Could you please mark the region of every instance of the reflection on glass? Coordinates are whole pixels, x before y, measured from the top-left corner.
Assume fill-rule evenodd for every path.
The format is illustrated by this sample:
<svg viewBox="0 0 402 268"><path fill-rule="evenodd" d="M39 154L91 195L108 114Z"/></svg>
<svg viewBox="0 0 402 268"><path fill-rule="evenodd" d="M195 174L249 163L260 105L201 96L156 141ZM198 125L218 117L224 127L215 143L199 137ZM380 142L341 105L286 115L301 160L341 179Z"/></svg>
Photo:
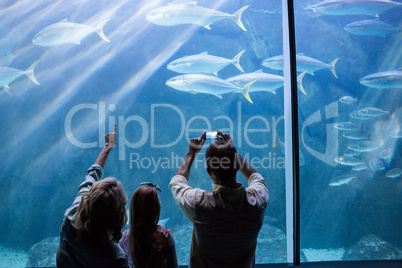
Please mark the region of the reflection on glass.
<svg viewBox="0 0 402 268"><path fill-rule="evenodd" d="M2 159L0 225L0 267L55 266L52 259L46 264L46 254L38 253L39 247L52 254L57 250L59 233L65 209L69 207L86 170L103 146L104 136L117 124L117 147L111 154L105 168L106 176L113 176L122 181L128 196L144 181L156 182L161 188L161 219L174 235L179 264L188 264L192 225L177 207L167 186L180 164L190 138L198 136L203 130L214 131L218 128L231 135L237 148L254 168L266 178L271 197L258 240L256 263L273 263L286 262L285 205L283 103L283 74L281 70L267 68L262 63L265 59L282 54L282 32L281 1L256 0L252 1L202 1L169 5L169 1L97 1L93 0L61 1L40 0L20 1L5 0L0 3L1 18L0 29L0 58L1 114L0 155ZM205 147L195 162L191 173L190 186L212 190L211 181L205 171ZM300 150L300 160L309 164L305 149ZM299 89L304 91L302 79L306 74L299 75ZM244 180L239 174L238 181L245 184Z"/></svg>
<svg viewBox="0 0 402 268"><path fill-rule="evenodd" d="M402 247L402 235L400 231L402 182L400 169L401 165L401 126L402 120L401 103L402 74L401 41L397 27L401 24L401 3L394 1L296 1L295 12L297 56L297 72L308 71L302 82L307 95L299 94L300 151L305 152L305 166L300 168L301 212L301 248L308 261L362 260L401 259L398 249Z"/></svg>

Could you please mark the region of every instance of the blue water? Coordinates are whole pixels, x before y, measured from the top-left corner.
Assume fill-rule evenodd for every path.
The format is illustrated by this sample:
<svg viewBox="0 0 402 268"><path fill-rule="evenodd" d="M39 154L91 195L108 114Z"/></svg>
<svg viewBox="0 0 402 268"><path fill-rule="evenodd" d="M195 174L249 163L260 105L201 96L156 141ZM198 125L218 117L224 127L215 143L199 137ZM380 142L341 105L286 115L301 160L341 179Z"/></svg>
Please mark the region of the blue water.
<svg viewBox="0 0 402 268"><path fill-rule="evenodd" d="M267 92L250 93L253 105L241 94L227 93L221 99L209 94L194 94L178 91L165 85L165 81L179 74L165 69L168 63L179 58L204 52L229 59L245 48L240 64L247 73L262 69L267 73L283 75L282 71L273 70L260 66L264 59L283 54L281 1L199 1L197 5L232 14L246 4L251 6L241 15L247 33L229 19L211 24L211 31L195 25L159 26L144 20L150 10L167 5L170 1L77 1L7 1L0 2L0 65L24 70L40 59L34 75L41 85L36 85L24 76L10 84L10 94L0 93L1 163L0 184L0 243L27 249L46 237L58 236L65 209L70 206L86 170L95 160L103 145L103 137L114 123L118 124L118 144L111 153L105 168L105 176L113 176L122 181L129 197L142 181L151 181L160 185L162 206L161 218L170 218L167 227L174 230L180 263L187 263L189 240L179 240L191 232L191 225L176 205L168 188L168 184L186 152L189 138L196 137L204 130L220 129L231 134L238 149L266 179L270 194L270 202L266 213L267 221L262 230L271 224L284 233L286 225L284 153L277 139L284 140L283 105L283 89L279 89L275 95ZM300 146L305 162L301 167L301 248L348 248L368 234L375 234L390 243L402 247L401 219L402 187L401 177L392 179L384 176L389 169L401 167L401 141L384 134L401 122L401 88L380 90L360 85L359 78L376 72L397 69L402 66L401 48L402 42L399 33L391 33L385 37L352 35L343 30L344 26L356 20L368 19L363 15L334 16L315 13L307 7L320 1L295 1L297 52L328 63L339 57L336 67L337 78L327 69L317 71L314 76L307 74L302 81L308 95L299 94L299 118ZM357 179L338 187L329 187L328 182L334 177L350 171L350 167L335 164L334 157L342 154L350 141L344 139L331 124L344 121L356 122L372 139L380 140L394 152L389 160L380 159L385 169L356 171ZM80 43L46 47L32 45L32 37L46 26L65 20L94 26L105 18L112 19L104 26L104 33L111 42L105 42L94 32ZM192 169L190 186L213 190L203 162L204 147ZM262 255L272 250L272 240L260 237L257 262L286 262L286 249L281 242L274 257L264 259ZM350 120L349 113L364 107L375 107L390 111L391 117L385 116L362 122ZM395 26L401 25L400 7L380 13L380 20ZM219 71L219 77L225 79L241 73L232 64ZM359 102L354 106L340 104L337 99L346 95L357 97ZM378 157L379 151L362 154L365 161ZM305 122L317 116L321 116L313 125ZM312 151L327 155L319 158ZM328 144L328 135L336 141ZM238 182L245 183L239 174Z"/></svg>

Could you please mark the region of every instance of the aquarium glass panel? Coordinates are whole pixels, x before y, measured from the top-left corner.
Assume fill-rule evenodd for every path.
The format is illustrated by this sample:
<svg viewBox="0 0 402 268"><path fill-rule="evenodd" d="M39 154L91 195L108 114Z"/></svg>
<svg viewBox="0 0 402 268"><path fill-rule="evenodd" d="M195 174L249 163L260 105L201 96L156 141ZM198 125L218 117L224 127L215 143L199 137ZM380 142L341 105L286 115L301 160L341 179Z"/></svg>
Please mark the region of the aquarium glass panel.
<svg viewBox="0 0 402 268"><path fill-rule="evenodd" d="M298 93L299 114L301 251L308 261L332 261L401 259L402 233L400 226L402 215L401 145L402 101L401 95L402 83L402 41L399 28L402 22L400 1L362 1L350 0L322 1L295 1L295 19L298 75L303 76L302 83L304 90Z"/></svg>
<svg viewBox="0 0 402 268"><path fill-rule="evenodd" d="M89 167L94 163L105 142L105 136L117 124L117 143L109 155L104 171L104 177L113 176L122 182L129 199L141 182L157 183L161 189L161 224L170 229L175 241L179 264L188 264L193 225L178 208L168 187L189 147L188 139L199 137L203 131L222 131L230 134L238 151L266 180L270 197L256 252L256 263L286 263L286 229L283 88L283 62L272 69L263 64L266 59L283 54L281 1L252 0L182 1L153 0L143 1L115 0L28 0L24 1L2 0L0 4L0 123L1 157L0 190L0 267L54 266L64 212L72 203ZM358 98L357 103L380 108L391 112L368 122L377 122L377 134L370 134L373 139L382 133L380 129L395 130L397 122L396 108L398 97L396 90L368 90L354 81L361 75L387 69L390 65L381 65L396 57L398 33L391 33L384 38L372 39L376 43L374 47L351 37L341 29L337 18L320 16L299 4L302 24L298 24L299 50L324 61L339 57L338 80L327 70L318 71L316 76L307 75L306 95L300 95L301 114L307 118L315 111L335 102L339 111L352 107L338 103L337 98L348 93ZM356 189L342 186L333 191L327 187L322 174L336 175L340 168L317 160L302 146L301 151L305 156L305 164L302 169L306 195L312 198L303 202L303 220L318 209L323 210L316 200L330 194L337 202L330 202L331 220L341 214L344 220L330 222L336 226L321 234L331 234L331 239L308 240L322 230L317 227L323 217L317 217L304 226L304 246L309 247L341 247L356 240L362 229L349 222L379 210L365 211L362 207L381 197L383 207L392 216L376 215L370 220L374 229L385 228L387 236L378 234L383 239L396 244L396 231L391 229L398 214L396 204L399 178L384 177L385 172L396 167L399 156L398 138L389 138L393 145L387 145L393 156L378 160L387 167L370 178L358 175L362 183L350 182ZM212 191L212 182L206 170L205 152L211 141L206 142L193 164L189 182L190 186ZM319 150L322 133L315 128L307 128L309 146ZM378 190L364 195L370 202L359 197L367 187ZM238 182L248 184L239 173ZM184 11L193 12L190 17L183 16ZM392 18L386 21L398 25ZM166 16L171 11L177 16Z"/></svg>

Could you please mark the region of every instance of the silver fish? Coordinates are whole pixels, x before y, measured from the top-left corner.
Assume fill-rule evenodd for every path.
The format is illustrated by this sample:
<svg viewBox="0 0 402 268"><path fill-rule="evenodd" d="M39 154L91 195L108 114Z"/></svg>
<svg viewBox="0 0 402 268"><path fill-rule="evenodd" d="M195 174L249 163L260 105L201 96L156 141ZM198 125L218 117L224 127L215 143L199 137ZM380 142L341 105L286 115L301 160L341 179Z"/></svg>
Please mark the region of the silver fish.
<svg viewBox="0 0 402 268"><path fill-rule="evenodd" d="M352 170L357 171L359 171L367 169L368 167L366 163L362 164L360 164L352 167Z"/></svg>
<svg viewBox="0 0 402 268"><path fill-rule="evenodd" d="M282 76L275 75L262 72L262 70L259 70L252 73L241 74L227 79L226 80L231 83L237 86L242 87L252 81L256 82L250 87L249 92L262 91L266 91L275 94L277 89L283 86L284 81ZM306 95L307 95L304 89L302 84L302 80L306 72L304 72L298 76L297 81L297 85L299 90Z"/></svg>
<svg viewBox="0 0 402 268"><path fill-rule="evenodd" d="M239 87L227 81L213 75L203 74L187 74L170 78L166 83L168 86L181 91L193 93L193 94L200 93L212 94L222 99L222 94L233 92L242 92L248 101L252 103L248 92L250 87L255 81L252 81L243 87Z"/></svg>
<svg viewBox="0 0 402 268"><path fill-rule="evenodd" d="M48 26L36 34L32 41L34 45L47 46L55 46L63 44L71 43L76 44L81 44L81 41L91 33L96 32L105 42L110 42L104 34L103 29L104 25L111 19L106 19L101 22L95 27L83 24L69 22L65 20Z"/></svg>
<svg viewBox="0 0 402 268"><path fill-rule="evenodd" d="M393 70L375 73L364 77L360 79L360 83L368 87L383 89L388 88L401 88L402 86L402 69L397 69L399 70Z"/></svg>
<svg viewBox="0 0 402 268"><path fill-rule="evenodd" d="M342 136L348 139L357 140L363 140L368 138L367 135L366 135L361 132L344 132L346 133L342 133Z"/></svg>
<svg viewBox="0 0 402 268"><path fill-rule="evenodd" d="M335 123L334 126L335 128L344 131L356 131L360 130L360 127L357 125L353 123L349 122L337 122L339 123Z"/></svg>
<svg viewBox="0 0 402 268"><path fill-rule="evenodd" d="M369 152L377 149L384 145L370 141L360 141L355 143L354 143L347 146L350 150L361 152Z"/></svg>
<svg viewBox="0 0 402 268"><path fill-rule="evenodd" d="M362 115L364 118L364 116L371 117L376 117L381 116L387 114L389 115L390 113L389 111L385 111L378 108L372 107L365 107L367 108L363 108L359 110L358 109L358 113Z"/></svg>
<svg viewBox="0 0 402 268"><path fill-rule="evenodd" d="M334 15L355 15L359 14L370 15L375 15L381 12L391 8L397 7L402 5L401 3L399 3L387 0L327 0L315 5L311 6L314 12L325 14Z"/></svg>
<svg viewBox="0 0 402 268"><path fill-rule="evenodd" d="M227 65L232 64L242 72L244 72L239 62L240 58L245 50L244 50L239 53L232 59L228 59L221 57L210 55L206 52L200 54L188 56L174 60L167 65L167 69L179 73L204 73L217 75L218 71L219 71Z"/></svg>
<svg viewBox="0 0 402 268"><path fill-rule="evenodd" d="M26 75L29 79L35 83L35 84L40 85L38 81L36 79L34 75L34 70L39 62L40 61L37 61L34 63L24 71L8 67L4 67L0 66L0 87L3 87L5 92L9 94L11 94L9 90L10 88L9 84L18 78L23 75Z"/></svg>
<svg viewBox="0 0 402 268"><path fill-rule="evenodd" d="M242 30L247 31L241 21L241 16L244 10L248 9L248 5L243 7L233 14L229 14L206 8L197 6L197 2L191 2L184 4L170 5L158 8L151 11L146 15L146 20L153 23L157 25L166 26L170 26L186 24L193 24L201 26L207 29L211 29L210 24L226 19L233 19L234 21Z"/></svg>
<svg viewBox="0 0 402 268"><path fill-rule="evenodd" d="M385 176L390 178L394 178L398 177L402 174L402 170L399 168L396 168L389 170L386 174Z"/></svg>
<svg viewBox="0 0 402 268"><path fill-rule="evenodd" d="M392 158L394 153L392 149L391 148L387 148L385 149L384 149L380 152L379 157L380 158L384 160L387 160Z"/></svg>
<svg viewBox="0 0 402 268"><path fill-rule="evenodd" d="M323 62L313 58L298 54L296 57L297 72L302 72L306 71L308 73L313 75L315 71L328 68L333 74L337 78L338 78L335 71L335 65L339 59L339 58L336 59L329 64ZM280 56L275 56L264 60L262 64L265 67L272 69L279 70L283 70L284 66L283 61L283 55L278 55Z"/></svg>
<svg viewBox="0 0 402 268"><path fill-rule="evenodd" d="M357 177L354 175L340 175L330 180L329 186L338 186L342 185L347 184L351 181Z"/></svg>
<svg viewBox="0 0 402 268"><path fill-rule="evenodd" d="M380 21L374 20L364 20L360 21L357 21L349 24L344 27L344 30L350 33L358 35L372 35L385 37L385 35L386 35L393 32L400 31L400 29L395 27L391 25Z"/></svg>
<svg viewBox="0 0 402 268"><path fill-rule="evenodd" d="M368 116L359 112L360 111L353 111L355 112L351 112L349 115L351 118L359 120L369 120L374 118L375 117Z"/></svg>
<svg viewBox="0 0 402 268"><path fill-rule="evenodd" d="M360 164L364 164L365 162L360 159L357 158L352 156L347 156L343 155L345 156L340 156L335 158L335 162L336 162L342 165L351 166L355 166Z"/></svg>
<svg viewBox="0 0 402 268"><path fill-rule="evenodd" d="M340 98L339 101L340 102L344 104L351 105L356 105L357 103L357 98L354 98L350 96L344 96Z"/></svg>

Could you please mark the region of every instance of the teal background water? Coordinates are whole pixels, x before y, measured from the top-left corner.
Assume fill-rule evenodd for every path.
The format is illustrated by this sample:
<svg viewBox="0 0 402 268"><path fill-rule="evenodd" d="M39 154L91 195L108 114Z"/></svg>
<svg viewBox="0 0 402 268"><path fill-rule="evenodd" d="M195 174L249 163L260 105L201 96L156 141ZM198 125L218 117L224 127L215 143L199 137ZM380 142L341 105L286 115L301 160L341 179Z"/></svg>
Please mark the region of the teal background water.
<svg viewBox="0 0 402 268"><path fill-rule="evenodd" d="M241 16L247 32L243 31L230 19L211 24L211 31L195 25L159 26L144 20L150 10L167 5L169 1L7 1L0 2L0 65L24 70L34 62L40 60L34 74L41 85L36 85L24 76L11 83L11 95L0 93L1 162L0 185L0 243L26 250L44 238L58 235L65 209L70 206L87 168L94 162L103 145L103 136L110 131L114 121L118 124L118 144L111 153L105 168L105 176L113 176L122 181L129 198L140 182L151 181L161 186L162 218L170 218L167 227L173 229L181 262L185 263L190 240L184 241L182 232L191 233L191 226L173 200L168 185L188 147L188 138L197 136L204 130L221 129L231 134L240 153L245 156L266 179L270 194L265 227L271 224L284 232L286 228L284 153L277 139L284 140L283 108L283 89L279 89L275 95L267 92L254 92L250 94L253 104L249 103L242 94L229 93L220 99L212 95L181 92L164 85L167 79L179 75L165 68L168 63L179 58L204 52L230 59L245 48L240 64L247 73L262 69L267 73L284 75L280 72L260 66L264 59L282 54L282 28L281 1L199 1L197 5L232 14L246 4L251 6ZM372 233L393 244L402 247L401 178L390 179L384 176L389 169L401 167L401 139L384 138L387 127L401 121L401 89L372 89L360 84L359 79L368 74L400 68L402 64L400 34L393 33L384 37L351 35L342 29L346 25L369 16L332 16L315 13L307 7L319 1L295 1L297 52L328 63L339 57L336 69L338 79L327 69L317 71L314 76L306 75L302 81L308 95L299 94L299 132L303 137L300 148L305 162L301 167L301 214L302 248L334 248L349 247L365 236ZM326 136L335 131L333 123L351 121L359 124L372 139L384 139L384 144L394 152L388 161L379 160L386 169L378 171L368 170L356 172L358 179L339 187L329 187L328 183L333 177L349 172L350 168L312 155L311 150L324 154L329 151L343 153L349 142L339 134L335 143L327 144ZM44 27L63 20L94 26L105 18L112 19L104 26L104 32L111 42L105 42L94 32L80 43L49 47L32 45L32 38ZM204 147L192 169L190 186L213 190L203 162ZM363 107L375 107L390 111L390 115L363 122L354 121L349 118L349 113ZM381 13L380 20L396 26L401 25L400 7ZM241 73L232 64L219 71L219 77L225 79ZM346 94L358 98L356 107L339 103L338 99ZM265 254L270 242L261 238L257 254ZM286 262L286 248L280 247L275 262ZM305 121L318 113L322 116L318 123L307 125ZM379 150L361 156L367 161L378 156ZM74 143L73 137L84 144L95 143L90 149ZM238 181L245 184L239 173Z"/></svg>

